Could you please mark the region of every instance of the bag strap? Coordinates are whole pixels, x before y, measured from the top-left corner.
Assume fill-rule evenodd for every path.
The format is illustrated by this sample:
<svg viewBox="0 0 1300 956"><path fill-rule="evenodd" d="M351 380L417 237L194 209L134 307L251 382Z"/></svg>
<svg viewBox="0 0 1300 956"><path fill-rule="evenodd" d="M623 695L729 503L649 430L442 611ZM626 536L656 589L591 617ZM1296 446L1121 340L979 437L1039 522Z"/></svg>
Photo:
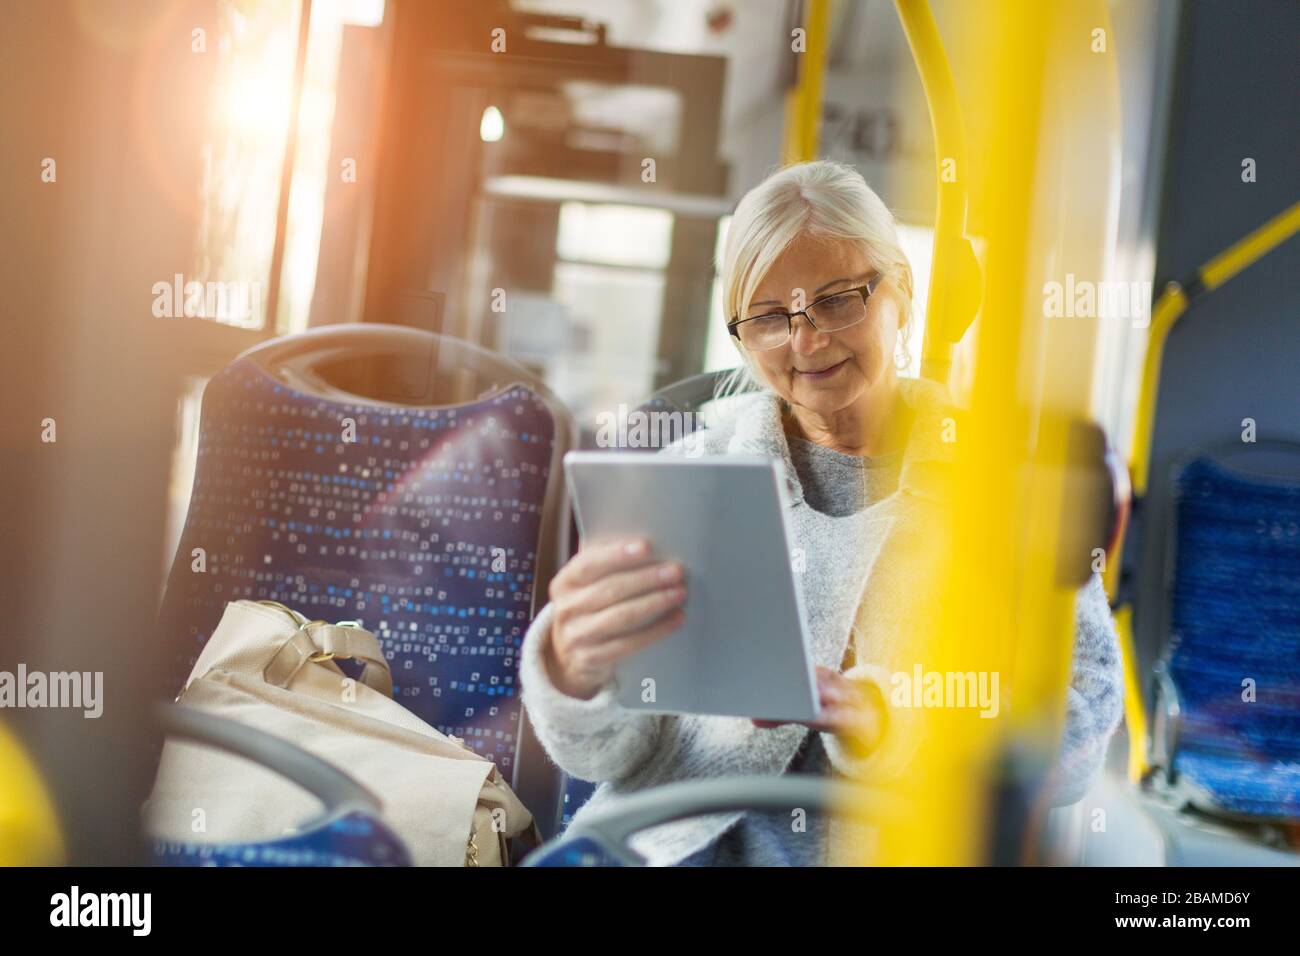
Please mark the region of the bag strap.
<svg viewBox="0 0 1300 956"><path fill-rule="evenodd" d="M285 688L303 667L310 663L321 663L336 659L350 659L363 662L364 666L360 679L365 685L387 696L391 696L393 687L389 669L377 639L369 632L357 626L316 621L305 624L286 639L264 670L263 677L267 682Z"/></svg>

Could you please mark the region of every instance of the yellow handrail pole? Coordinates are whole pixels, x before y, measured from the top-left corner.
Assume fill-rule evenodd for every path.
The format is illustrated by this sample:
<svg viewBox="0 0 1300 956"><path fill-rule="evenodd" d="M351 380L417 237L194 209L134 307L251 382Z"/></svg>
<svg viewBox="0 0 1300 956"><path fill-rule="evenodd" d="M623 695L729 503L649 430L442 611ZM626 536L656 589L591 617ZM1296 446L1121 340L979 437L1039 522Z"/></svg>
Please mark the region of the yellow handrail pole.
<svg viewBox="0 0 1300 956"><path fill-rule="evenodd" d="M1081 581L1061 572L1060 560L1093 545L1072 522L1080 505L1067 478L1071 426L1091 419L1098 324L1049 320L1040 295L1025 326L1038 332L1021 346L1028 356L1037 348L1040 357L1021 369L1033 369L1041 378L1025 382L1036 424L1028 433L1033 443L1024 485L1021 524L1024 539L1018 571L1011 674L1014 703L1010 712L1009 735L1037 760L1047 758L1057 770L1060 734L1066 715L1075 640L1075 605ZM1100 274L1110 236L1108 220L1094 207L1118 184L1120 173L1120 102L1116 57L1093 52L1089 42L1098 30L1113 36L1105 0L1079 0L1067 5L1051 4L1041 41L1048 57L1038 119L1039 178L1032 201L1036 216L1022 279L1039 292L1042 279L1055 270ZM1050 791L1042 789L1023 833L1022 860L1036 863ZM1082 143L1077 132L1085 116L1088 132ZM987 294L998 282L990 267ZM1085 188L1080 176L1091 176ZM1078 164L1086 156L1086 170Z"/></svg>
<svg viewBox="0 0 1300 956"><path fill-rule="evenodd" d="M1140 497L1145 492L1150 444L1159 376L1164 347L1169 331L1187 308L1187 299L1178 283L1170 283L1154 305L1135 418L1130 454L1130 472L1134 498ZM1132 608L1126 605L1115 609L1114 618L1120 645L1125 687L1124 710L1128 741L1127 773L1131 782L1139 782L1149 770L1147 755L1148 725L1134 634ZM1123 540L1108 560L1104 578L1107 594L1115 598L1123 557Z"/></svg>
<svg viewBox="0 0 1300 956"><path fill-rule="evenodd" d="M803 24L806 47L800 55L800 69L797 84L787 95L786 102L784 139L782 151L783 163L790 164L814 160L818 154L821 107L829 42L830 0L808 0L806 7L806 18Z"/></svg>
<svg viewBox="0 0 1300 956"><path fill-rule="evenodd" d="M951 349L959 337L969 310L958 306L953 291L959 286L952 278L967 267L965 241L967 222L967 183L969 175L965 129L952 71L928 0L896 0L896 9L921 79L931 120L935 152L937 190L935 232L928 302L928 312L922 356L922 375L940 382L946 381L951 363Z"/></svg>
<svg viewBox="0 0 1300 956"><path fill-rule="evenodd" d="M1132 607L1126 604L1114 610L1114 618L1120 646L1124 678L1124 715L1128 736L1128 750L1127 771L1130 782L1139 782L1149 770L1146 747L1149 732L1134 639Z"/></svg>
<svg viewBox="0 0 1300 956"><path fill-rule="evenodd" d="M1141 391L1133 428L1130 456L1135 497L1145 493L1149 477L1148 470L1161 363L1165 344L1173 327L1190 303L1185 289L1172 281L1165 288L1153 309L1147 353L1144 360ZM1197 277L1205 291L1213 291L1300 230L1300 201L1273 218L1213 258L1198 270Z"/></svg>
<svg viewBox="0 0 1300 956"><path fill-rule="evenodd" d="M1135 413L1130 462L1133 496L1138 497L1145 495L1149 474L1149 458L1160 375L1164 349L1170 332L1187 307L1188 301L1183 288L1177 282L1171 282L1165 288L1153 308L1147 349L1143 363L1142 383Z"/></svg>
<svg viewBox="0 0 1300 956"><path fill-rule="evenodd" d="M982 315L971 401L971 426L961 451L972 459L971 480L960 478L957 510L958 544L952 573L959 586L949 628L953 641L978 642L990 647L979 667L999 673L1013 703L996 734L989 731L981 741L985 791L994 781L1015 785L1028 782L999 776L1006 745L1013 743L1029 754L1050 755L1064 707L1072 642L1074 594L1058 578L1069 420L1087 400L1086 392L1057 395L1042 383L1051 378L1053 337L1041 302L1040 245L1045 216L1057 216L1055 195L1023 170L1060 159L1045 151L1052 123L1070 112L1053 80L1054 58L1071 55L1061 46L1064 21L1075 15L1053 4L999 3L1003 21L988 54L993 64L993 121L981 154L988 161L979 195L987 242ZM995 609L976 625L961 608L979 607L982 600ZM973 825L993 826L990 813Z"/></svg>
<svg viewBox="0 0 1300 956"><path fill-rule="evenodd" d="M931 607L935 620L920 623L914 641L915 659L924 671L952 674L1001 672L1014 651L1016 629L1025 627L1041 636L1037 621L1023 621L1016 604L1022 552L1019 478L1025 471L1031 419L1019 390L1021 365L1026 361L1024 331L1034 317L1029 307L1026 267L1033 196L1032 178L1022 173L1036 162L1045 57L1042 39L1052 22L1051 6L1025 0L1008 0L985 12L956 34L978 51L989 68L992 116L988 129L987 156L972 192L986 212L987 278L969 417L958 422L943 539L925 543L945 557ZM926 865L977 864L989 859L989 785L1000 748L1003 721L982 719L975 710L942 706L924 709L924 728L904 779L895 784L906 812L880 828L867 859L878 864ZM947 277L960 284L971 276Z"/></svg>
<svg viewBox="0 0 1300 956"><path fill-rule="evenodd" d="M64 844L53 807L39 774L16 739L4 726L0 724L0 866L60 865L64 860Z"/></svg>
<svg viewBox="0 0 1300 956"><path fill-rule="evenodd" d="M1070 7L1019 0L1006 0L974 16L961 6L954 16L970 19L951 34L972 45L988 114L970 127L980 132L978 168L972 172L970 197L986 250L983 275L944 276L962 292L980 284L983 292L969 412L959 422L947 492L946 532L925 545L944 558L931 606L936 620L921 622L913 644L920 670L944 679L970 674L1002 678L1001 704L1014 702L1005 718L991 720L951 702L924 703L924 728L899 793L906 814L878 827L871 862L890 864L973 864L1001 858L1032 843L1035 828L1019 817L992 818L994 784L1022 786L1027 797L1054 755L1068 689L1078 583L1069 567L1067 515L1072 511L1067 469L1071 424L1088 416L1094 376L1075 372L1071 364L1092 356L1097 330L1051 322L1039 291L1046 272L1080 263L1097 270L1108 223L1067 187L1073 153L1061 119L1078 115L1079 98L1094 94L1090 85L1072 82L1073 76L1097 77L1114 90L1114 62L1095 57L1086 41L1095 27L1108 25L1102 0ZM1098 145L1098 176L1109 183L1119 174L1113 136ZM1006 775L1009 744L1030 759L1025 777ZM1115 128L1117 96L1093 112ZM990 842L996 832L1009 838L996 847ZM1016 807L997 803L1000 813Z"/></svg>
<svg viewBox="0 0 1300 956"><path fill-rule="evenodd" d="M1216 289L1261 258L1300 230L1300 202L1297 202L1213 258L1202 267L1199 273L1202 284L1207 292Z"/></svg>

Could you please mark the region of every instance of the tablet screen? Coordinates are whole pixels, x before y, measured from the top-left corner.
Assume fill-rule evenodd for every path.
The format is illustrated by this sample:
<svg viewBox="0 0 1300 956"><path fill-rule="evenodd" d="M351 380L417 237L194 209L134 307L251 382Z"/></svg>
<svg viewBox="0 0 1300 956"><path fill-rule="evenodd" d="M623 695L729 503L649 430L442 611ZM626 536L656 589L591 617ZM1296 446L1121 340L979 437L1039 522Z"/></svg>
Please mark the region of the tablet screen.
<svg viewBox="0 0 1300 956"><path fill-rule="evenodd" d="M686 570L685 624L674 633L620 662L616 669L619 704L632 709L664 713L712 714L775 720L813 720L817 713L816 685L785 519L785 485L779 460L736 456L686 459L627 452L570 452L564 459L583 542L626 536L643 536L651 542L653 560L678 560Z"/></svg>

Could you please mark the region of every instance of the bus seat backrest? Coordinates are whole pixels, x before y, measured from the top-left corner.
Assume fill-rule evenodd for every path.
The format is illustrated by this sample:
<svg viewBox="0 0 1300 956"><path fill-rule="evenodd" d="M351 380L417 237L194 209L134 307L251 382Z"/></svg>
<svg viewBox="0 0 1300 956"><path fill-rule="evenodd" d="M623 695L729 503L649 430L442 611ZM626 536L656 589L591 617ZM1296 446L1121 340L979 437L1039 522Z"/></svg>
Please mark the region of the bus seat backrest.
<svg viewBox="0 0 1300 956"><path fill-rule="evenodd" d="M1300 815L1300 479L1245 474L1207 456L1199 456L1180 469L1176 477L1169 673L1176 686L1182 713L1174 768L1209 792L1217 805L1235 812L1267 816Z"/></svg>
<svg viewBox="0 0 1300 956"><path fill-rule="evenodd" d="M204 393L192 498L160 614L161 643L171 660L169 695L176 694L229 600L272 598L314 619L357 620L380 639L393 676L395 697L422 719L494 761L508 780L512 776L522 714L516 676L518 649L531 618L537 564L556 428L547 403L530 388L518 384L466 404L444 407L378 406L303 393L279 381L246 356L213 377Z"/></svg>

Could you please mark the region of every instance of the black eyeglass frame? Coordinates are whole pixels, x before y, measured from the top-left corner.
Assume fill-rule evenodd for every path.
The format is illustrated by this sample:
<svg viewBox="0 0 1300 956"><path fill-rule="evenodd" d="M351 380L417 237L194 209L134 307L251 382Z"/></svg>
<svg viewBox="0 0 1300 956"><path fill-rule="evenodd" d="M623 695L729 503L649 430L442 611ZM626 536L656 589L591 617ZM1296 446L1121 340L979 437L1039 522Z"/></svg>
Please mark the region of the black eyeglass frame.
<svg viewBox="0 0 1300 956"><path fill-rule="evenodd" d="M793 318L802 314L814 330L821 331L807 312L818 304L851 292L858 292L865 306L869 298L876 290L884 277L878 275L863 285L835 292L821 297L808 305L803 309L792 312L773 312L742 319L735 319L727 325L730 334L743 343L737 330L739 326L747 322L770 318L779 315L784 315L787 320L787 342L793 335ZM836 332L852 327L862 320L860 320L832 331ZM770 348L779 348L779 344Z"/></svg>

